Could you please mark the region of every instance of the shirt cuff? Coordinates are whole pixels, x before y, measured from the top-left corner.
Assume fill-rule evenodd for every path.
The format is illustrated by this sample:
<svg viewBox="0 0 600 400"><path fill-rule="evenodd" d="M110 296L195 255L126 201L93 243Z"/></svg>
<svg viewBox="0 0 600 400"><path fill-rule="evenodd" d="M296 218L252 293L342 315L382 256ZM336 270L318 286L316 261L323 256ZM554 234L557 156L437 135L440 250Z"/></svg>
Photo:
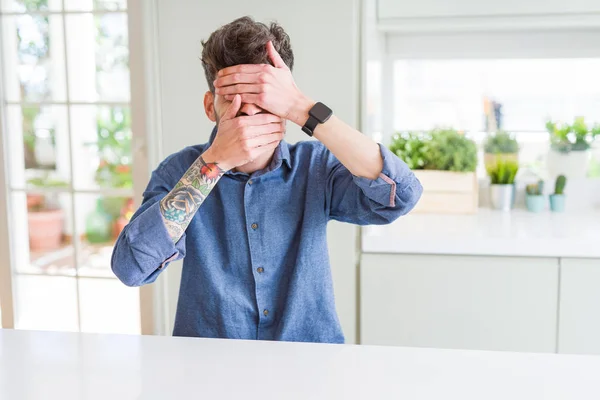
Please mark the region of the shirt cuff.
<svg viewBox="0 0 600 400"><path fill-rule="evenodd" d="M169 262L179 258L181 254L185 254L185 233L175 245L164 224L162 215L160 211L160 202L156 202L147 209L129 224L126 235L130 247L134 253L137 261L144 270L153 271L157 268L164 268Z"/></svg>
<svg viewBox="0 0 600 400"><path fill-rule="evenodd" d="M411 186L416 178L407 165L382 144L379 144L383 165L382 171L377 179L373 180L367 178L354 176L354 182L362 189L364 194L375 202L388 207L396 207L396 197L397 193L407 187Z"/></svg>

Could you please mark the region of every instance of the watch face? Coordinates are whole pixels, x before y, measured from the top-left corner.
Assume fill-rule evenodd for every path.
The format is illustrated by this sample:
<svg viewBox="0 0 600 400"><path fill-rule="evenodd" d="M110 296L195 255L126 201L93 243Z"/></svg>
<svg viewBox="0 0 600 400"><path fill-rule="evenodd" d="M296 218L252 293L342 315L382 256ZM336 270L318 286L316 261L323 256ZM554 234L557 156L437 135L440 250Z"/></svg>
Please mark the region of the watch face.
<svg viewBox="0 0 600 400"><path fill-rule="evenodd" d="M310 111L310 115L317 119L320 123L323 123L329 119L329 118L332 114L332 110L322 103L318 101L313 107Z"/></svg>

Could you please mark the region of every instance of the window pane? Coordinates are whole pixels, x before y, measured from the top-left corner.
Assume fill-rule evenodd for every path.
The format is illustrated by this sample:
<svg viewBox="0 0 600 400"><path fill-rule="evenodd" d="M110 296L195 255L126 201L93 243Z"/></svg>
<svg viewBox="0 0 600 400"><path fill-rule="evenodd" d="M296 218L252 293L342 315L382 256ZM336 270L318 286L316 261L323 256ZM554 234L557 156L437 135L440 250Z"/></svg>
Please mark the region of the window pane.
<svg viewBox="0 0 600 400"><path fill-rule="evenodd" d="M66 16L67 28L68 64L70 95L71 101L114 101L127 102L130 98L130 87L128 59L129 55L128 46L127 15L123 13L96 15L91 14L71 15Z"/></svg>
<svg viewBox="0 0 600 400"><path fill-rule="evenodd" d="M62 17L57 15L24 15L7 17L2 18L4 72L6 97L8 101L27 101L32 102L53 100L63 102L66 98L64 46Z"/></svg>
<svg viewBox="0 0 600 400"><path fill-rule="evenodd" d="M12 105L6 107L7 114L8 148L8 166L11 186L16 188L35 187L59 187L68 188L70 180L69 142L67 124L67 110L65 106L38 106L24 107Z"/></svg>
<svg viewBox="0 0 600 400"><path fill-rule="evenodd" d="M79 280L80 290L81 326L83 332L102 333L141 334L139 289L127 287L116 279L98 279L82 278Z"/></svg>
<svg viewBox="0 0 600 400"><path fill-rule="evenodd" d="M75 278L34 276L17 275L15 279L16 315L15 328L20 329L64 331L78 331L77 295Z"/></svg>
<svg viewBox="0 0 600 400"><path fill-rule="evenodd" d="M65 0L65 9L69 11L81 11L104 10L114 11L121 10L125 10L127 7L127 0Z"/></svg>
<svg viewBox="0 0 600 400"><path fill-rule="evenodd" d="M426 130L438 126L450 126L461 130L480 132L486 130L486 104L494 106L500 116L500 128L515 132L544 132L546 119L571 121L577 116L583 116L591 122L600 121L600 59L505 59L497 60L404 60L395 62L395 130Z"/></svg>
<svg viewBox="0 0 600 400"><path fill-rule="evenodd" d="M114 277L111 267L111 259L114 243L125 226L129 221L134 211L133 199L126 197L110 197L85 194L78 194L76 198L76 214L78 229L82 234L81 259L78 270L79 276L103 276Z"/></svg>
<svg viewBox="0 0 600 400"><path fill-rule="evenodd" d="M132 133L130 127L131 121L129 108L117 107L73 106L71 112L74 154L74 183L77 188L110 188L129 189L133 188L132 175Z"/></svg>
<svg viewBox="0 0 600 400"><path fill-rule="evenodd" d="M62 0L0 0L1 10L7 12L20 12L45 11L60 11L62 3Z"/></svg>
<svg viewBox="0 0 600 400"><path fill-rule="evenodd" d="M17 272L57 275L75 275L75 264L73 242L71 196L66 193L48 193L32 192L26 193L18 192L12 194L11 203L11 218L12 238L15 257L15 267Z"/></svg>

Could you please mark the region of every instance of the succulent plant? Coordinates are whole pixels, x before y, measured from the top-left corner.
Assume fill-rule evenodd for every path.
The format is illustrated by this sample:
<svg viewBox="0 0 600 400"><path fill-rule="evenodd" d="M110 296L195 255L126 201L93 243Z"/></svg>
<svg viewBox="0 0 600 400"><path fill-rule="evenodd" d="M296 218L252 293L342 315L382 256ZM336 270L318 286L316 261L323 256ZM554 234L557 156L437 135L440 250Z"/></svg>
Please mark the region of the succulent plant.
<svg viewBox="0 0 600 400"><path fill-rule="evenodd" d="M555 189L554 194L556 195L560 195L564 194L564 189L566 185L566 177L563 175L559 175L556 179L555 185Z"/></svg>
<svg viewBox="0 0 600 400"><path fill-rule="evenodd" d="M531 184L526 185L526 193L531 196L539 196L543 194L544 182L543 180L539 180L537 183Z"/></svg>
<svg viewBox="0 0 600 400"><path fill-rule="evenodd" d="M488 167L487 172L491 180L491 184L513 184L517 173L519 169L519 164L513 161L503 160L499 160L495 165Z"/></svg>

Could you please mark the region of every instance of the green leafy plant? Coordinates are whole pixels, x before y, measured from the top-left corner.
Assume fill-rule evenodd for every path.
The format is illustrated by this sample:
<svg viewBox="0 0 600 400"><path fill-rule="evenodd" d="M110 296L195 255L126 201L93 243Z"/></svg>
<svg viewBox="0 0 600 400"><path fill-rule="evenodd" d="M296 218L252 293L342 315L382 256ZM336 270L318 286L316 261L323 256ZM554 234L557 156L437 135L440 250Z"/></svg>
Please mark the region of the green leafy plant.
<svg viewBox="0 0 600 400"><path fill-rule="evenodd" d="M543 194L544 182L543 180L539 180L537 183L531 184L526 185L526 191L527 195L534 196L539 196Z"/></svg>
<svg viewBox="0 0 600 400"><path fill-rule="evenodd" d="M410 169L424 169L427 161L427 143L426 145L427 138L417 133L409 132L407 133L397 134L393 136L389 149L407 164Z"/></svg>
<svg viewBox="0 0 600 400"><path fill-rule="evenodd" d="M110 109L108 115L103 118L99 117L97 121L97 142L89 144L96 146L100 157L100 163L96 172L96 181L101 187L116 188L130 188L133 186L131 162L132 162L132 133L129 128L130 124L130 114L128 110L117 107Z"/></svg>
<svg viewBox="0 0 600 400"><path fill-rule="evenodd" d="M493 166L488 168L487 172L491 180L491 184L500 185L513 184L515 180L516 175L519 169L519 164L513 161L508 161L500 160Z"/></svg>
<svg viewBox="0 0 600 400"><path fill-rule="evenodd" d="M519 149L519 145L517 141L512 134L505 131L499 131L495 133L488 136L486 140L484 145L484 149L485 153L494 154L507 154L518 153Z"/></svg>
<svg viewBox="0 0 600 400"><path fill-rule="evenodd" d="M596 125L594 128L590 129L586 123L584 117L576 117L572 125L565 123L560 124L549 120L546 124L546 128L550 135L551 146L554 150L567 153L571 151L584 151L589 149L594 138L600 134L600 126Z"/></svg>
<svg viewBox="0 0 600 400"><path fill-rule="evenodd" d="M564 190L566 185L566 178L564 175L560 175L556 178L554 194L556 195L560 195L564 194Z"/></svg>
<svg viewBox="0 0 600 400"><path fill-rule="evenodd" d="M395 134L389 148L412 169L420 169L465 172L475 171L477 163L477 149L475 143L454 129L435 129L429 132L421 133L412 132Z"/></svg>
<svg viewBox="0 0 600 400"><path fill-rule="evenodd" d="M452 129L436 129L431 132L431 139L427 147L425 169L462 172L470 172L475 171L477 164L477 148L475 143L457 131Z"/></svg>

